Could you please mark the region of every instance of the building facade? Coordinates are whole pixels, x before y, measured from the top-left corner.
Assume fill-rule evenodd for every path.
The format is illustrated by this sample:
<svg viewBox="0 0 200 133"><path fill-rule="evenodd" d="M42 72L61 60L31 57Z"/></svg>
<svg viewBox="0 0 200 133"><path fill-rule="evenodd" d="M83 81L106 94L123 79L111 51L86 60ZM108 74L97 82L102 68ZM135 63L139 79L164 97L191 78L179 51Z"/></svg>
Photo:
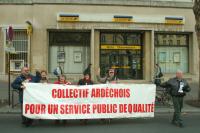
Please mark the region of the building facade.
<svg viewBox="0 0 200 133"><path fill-rule="evenodd" d="M120 0L122 1L110 0L105 1L97 0L76 0L73 2L69 0L46 1L44 0L28 0L14 1L0 0L0 59L2 63L0 65L0 75L7 75L8 69L8 53L4 51L7 47L8 41L7 31L9 26L13 26L14 32L13 46L16 52L10 52L10 69L12 73L17 73L22 66L29 66L33 72L38 69L44 69L48 71L50 77L54 77L53 72L57 66L61 66L68 79L72 81L76 81L81 77L84 70L91 62L92 66L92 78L96 81L96 71L100 68L102 77L109 68L116 68L120 82L135 83L149 83L153 80L154 70L154 66L157 62L161 66L165 80L173 76L177 69L181 69L184 73L189 82L198 84L199 78L199 54L197 40L194 27L195 21L192 9L193 4L192 0L144 0L140 1L134 0Z"/></svg>

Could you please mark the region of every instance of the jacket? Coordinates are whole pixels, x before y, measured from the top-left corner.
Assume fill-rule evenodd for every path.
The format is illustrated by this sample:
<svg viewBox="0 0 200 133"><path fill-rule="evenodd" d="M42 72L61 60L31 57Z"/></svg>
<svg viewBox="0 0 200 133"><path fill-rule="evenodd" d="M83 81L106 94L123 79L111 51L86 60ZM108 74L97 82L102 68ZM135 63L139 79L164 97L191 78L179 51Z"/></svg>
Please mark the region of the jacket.
<svg viewBox="0 0 200 133"><path fill-rule="evenodd" d="M15 89L19 90L19 100L21 104L23 101L23 89L21 88L22 84L25 80L29 80L29 82L33 82L36 83L40 82L41 77L39 73L36 73L36 76L34 76L30 74L26 77L23 75L22 74L15 79L11 84L12 88Z"/></svg>
<svg viewBox="0 0 200 133"><path fill-rule="evenodd" d="M59 81L55 81L54 84L62 84L71 85L72 83L68 81L64 81L64 83L62 83Z"/></svg>
<svg viewBox="0 0 200 133"><path fill-rule="evenodd" d="M168 93L172 96L182 97L186 95L186 92L188 92L192 89L189 87L189 85L185 79L182 79L181 81L183 84L182 91L184 92L179 92L180 86L180 82L179 84L180 80L179 79L175 77L175 78L170 79L166 82L162 84L161 83L161 87L162 87L166 88Z"/></svg>
<svg viewBox="0 0 200 133"><path fill-rule="evenodd" d="M92 80L86 80L83 78L84 79L80 79L78 83L78 85L90 85L94 84Z"/></svg>

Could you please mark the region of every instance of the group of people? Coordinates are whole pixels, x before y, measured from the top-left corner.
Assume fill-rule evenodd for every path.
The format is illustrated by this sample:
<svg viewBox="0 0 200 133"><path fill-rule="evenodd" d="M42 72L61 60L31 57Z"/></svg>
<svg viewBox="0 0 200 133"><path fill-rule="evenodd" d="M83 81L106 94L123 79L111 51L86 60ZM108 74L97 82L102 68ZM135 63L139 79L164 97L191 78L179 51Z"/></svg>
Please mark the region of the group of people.
<svg viewBox="0 0 200 133"><path fill-rule="evenodd" d="M155 84L160 86L166 88L169 94L171 95L173 103L174 109L174 113L172 121L172 125L173 124L179 127L183 127L183 122L181 118L181 111L183 107L183 97L187 94L185 93L191 90L187 82L183 77L183 72L179 70L176 72L176 76L161 84L160 77L164 76L163 75L160 67L157 63L156 65L155 80ZM21 74L15 79L11 85L13 88L19 90L19 99L21 104L21 108L22 110L23 102L23 91L26 87L22 84L25 82L44 83L49 83L47 75L47 71L43 70L39 72L37 70L35 76L29 73L29 68L24 66L21 70ZM101 78L100 73L100 69L98 69L96 74L97 78L97 80L101 83L118 83L118 79L115 73L115 69L109 69L106 76ZM91 76L90 69L91 65L90 63L88 67L83 73L83 78L78 81L77 85L91 85L95 83L91 80ZM68 81L66 81L66 76L61 73L56 76L58 76L58 80L53 83L58 84L64 84L71 85L72 83ZM29 126L33 123L33 120L25 117L24 115L23 117L23 113L21 113L22 119L22 124ZM88 120L81 120L81 123L86 124ZM59 123L59 119L54 122ZM156 79L160 79L157 82ZM102 119L103 122L106 119ZM66 123L65 119L63 122Z"/></svg>
<svg viewBox="0 0 200 133"><path fill-rule="evenodd" d="M48 72L44 70L40 71L36 71L36 74L34 75L30 74L29 69L28 67L23 67L21 70L21 74L13 81L11 85L13 89L17 89L19 92L19 99L21 106L21 110L22 124L28 127L28 126L32 125L33 121L33 119L30 119L24 116L23 115L23 91L25 88L24 84L23 83L31 82L34 83L50 83L48 79L47 73ZM114 69L109 69L109 70L106 76L104 77L100 77L100 70L97 71L97 78L100 83L109 83L107 82L117 83L117 80ZM91 76L90 69L91 65L90 63L88 67L83 73L83 78L78 81L78 83L74 83L74 84L79 85L91 85L95 83L91 80ZM69 85L73 84L71 82L66 80L66 76L61 73L63 72L60 72L55 75L57 76L58 80L54 81L54 84L64 84ZM86 124L87 122L87 120L81 120L81 124ZM61 121L57 120L54 122L57 124ZM63 120L63 123L66 123L66 120Z"/></svg>

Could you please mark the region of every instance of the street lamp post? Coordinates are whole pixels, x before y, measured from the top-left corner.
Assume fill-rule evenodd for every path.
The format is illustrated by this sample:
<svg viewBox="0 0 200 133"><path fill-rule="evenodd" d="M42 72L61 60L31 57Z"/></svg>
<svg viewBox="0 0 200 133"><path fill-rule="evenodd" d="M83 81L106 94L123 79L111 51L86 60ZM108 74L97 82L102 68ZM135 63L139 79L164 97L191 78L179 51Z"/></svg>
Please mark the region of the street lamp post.
<svg viewBox="0 0 200 133"><path fill-rule="evenodd" d="M11 90L10 85L10 52L14 51L13 50L12 43L14 32L12 26L9 26L7 32L8 42L6 50L8 54L8 103L10 107L11 103L11 99L10 94Z"/></svg>
<svg viewBox="0 0 200 133"><path fill-rule="evenodd" d="M8 52L8 102L10 107L11 104L10 91L11 90L10 85L10 52Z"/></svg>

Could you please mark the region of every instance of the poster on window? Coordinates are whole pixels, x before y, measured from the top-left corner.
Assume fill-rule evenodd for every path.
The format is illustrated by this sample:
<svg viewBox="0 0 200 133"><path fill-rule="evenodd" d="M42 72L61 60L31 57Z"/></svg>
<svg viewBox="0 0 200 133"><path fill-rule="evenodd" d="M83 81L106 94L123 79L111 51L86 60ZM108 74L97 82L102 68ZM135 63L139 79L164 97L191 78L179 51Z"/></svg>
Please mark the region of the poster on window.
<svg viewBox="0 0 200 133"><path fill-rule="evenodd" d="M63 51L58 51L57 56L57 62L61 63L64 62L65 62L65 52Z"/></svg>
<svg viewBox="0 0 200 133"><path fill-rule="evenodd" d="M10 60L10 71L21 71L21 69L24 65L24 60Z"/></svg>
<svg viewBox="0 0 200 133"><path fill-rule="evenodd" d="M180 61L180 52L174 52L173 55L173 62L175 63L179 63Z"/></svg>
<svg viewBox="0 0 200 133"><path fill-rule="evenodd" d="M82 56L81 51L74 51L74 61L75 63L79 63L82 62Z"/></svg>

